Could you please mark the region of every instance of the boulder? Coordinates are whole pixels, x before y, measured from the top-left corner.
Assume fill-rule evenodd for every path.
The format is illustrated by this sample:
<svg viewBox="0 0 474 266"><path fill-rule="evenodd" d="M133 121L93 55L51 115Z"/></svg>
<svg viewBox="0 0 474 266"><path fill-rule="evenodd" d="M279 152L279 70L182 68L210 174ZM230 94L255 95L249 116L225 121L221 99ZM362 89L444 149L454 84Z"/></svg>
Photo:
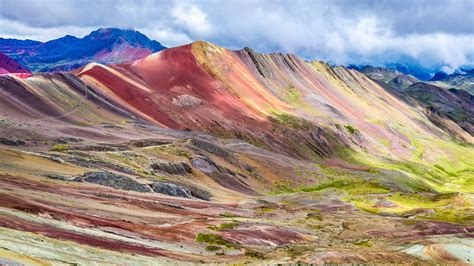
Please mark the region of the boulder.
<svg viewBox="0 0 474 266"><path fill-rule="evenodd" d="M189 189L176 185L176 184L157 181L151 185L153 191L159 193L177 197L191 198L192 195Z"/></svg>

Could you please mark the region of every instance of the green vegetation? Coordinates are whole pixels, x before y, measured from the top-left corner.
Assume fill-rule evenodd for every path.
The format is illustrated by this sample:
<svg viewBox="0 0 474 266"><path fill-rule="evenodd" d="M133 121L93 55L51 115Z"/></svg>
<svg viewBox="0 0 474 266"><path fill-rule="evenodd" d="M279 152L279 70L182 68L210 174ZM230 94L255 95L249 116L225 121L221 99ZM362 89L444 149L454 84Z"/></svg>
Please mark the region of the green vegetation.
<svg viewBox="0 0 474 266"><path fill-rule="evenodd" d="M371 242L367 240L361 240L359 241L353 243L353 244L358 246L367 247L371 247L373 246Z"/></svg>
<svg viewBox="0 0 474 266"><path fill-rule="evenodd" d="M289 113L276 111L272 111L272 113L275 117L274 121L278 124L289 126L296 129L309 129L312 127L312 123L309 121L303 118L296 116L293 115Z"/></svg>
<svg viewBox="0 0 474 266"><path fill-rule="evenodd" d="M208 245L205 249L206 251L210 251L211 252L221 250L221 247L212 245Z"/></svg>
<svg viewBox="0 0 474 266"><path fill-rule="evenodd" d="M375 180L366 180L342 176L336 177L332 180L312 186L303 186L291 188L288 184L279 184L276 186L277 194L285 193L306 192L318 192L327 189L335 189L340 190L345 192L349 195L355 195L378 194L382 194L390 192L386 187L380 184Z"/></svg>
<svg viewBox="0 0 474 266"><path fill-rule="evenodd" d="M395 214L401 217L415 217L419 219L432 220L464 224L472 224L474 221L474 215L472 203L468 195L454 193L446 194L424 193L403 193L399 192L388 196L383 200L392 204L383 208L377 208L376 204L380 199L366 195L360 195L347 199L354 204L358 208L371 213L386 213ZM409 220L409 225L417 222Z"/></svg>
<svg viewBox="0 0 474 266"><path fill-rule="evenodd" d="M230 230L236 227L241 223L238 222L232 222L228 223L224 223L217 226L208 227L211 229L216 231L229 230Z"/></svg>
<svg viewBox="0 0 474 266"><path fill-rule="evenodd" d="M206 243L212 245L224 246L228 248L237 248L237 244L231 242L227 240L226 240L220 236L210 233L198 233L197 237L196 235L196 240L197 242Z"/></svg>
<svg viewBox="0 0 474 266"><path fill-rule="evenodd" d="M52 146L52 150L55 151L59 151L59 152L67 150L71 148L71 146L67 144L56 144Z"/></svg>
<svg viewBox="0 0 474 266"><path fill-rule="evenodd" d="M289 193L293 193L294 191L295 190L291 187L295 187L294 186L290 180L281 180L279 181L275 181L273 182L274 192L270 193L271 194L278 194Z"/></svg>
<svg viewBox="0 0 474 266"><path fill-rule="evenodd" d="M260 207L257 212L257 214L261 215L267 213L272 212L278 209L274 207Z"/></svg>
<svg viewBox="0 0 474 266"><path fill-rule="evenodd" d="M301 188L301 191L307 192L311 192L323 190L329 188L337 189L342 190L346 192L350 195L355 195L378 194L382 194L390 192L387 188L379 184L375 181L370 181L354 179L338 179L333 181L325 183L320 184L315 186Z"/></svg>
<svg viewBox="0 0 474 266"><path fill-rule="evenodd" d="M358 134L359 132L359 130L350 125L346 125L345 128L352 134Z"/></svg>
<svg viewBox="0 0 474 266"><path fill-rule="evenodd" d="M230 218L234 218L239 217L241 216L232 213L224 212L225 213L220 213L219 216L221 217Z"/></svg>
<svg viewBox="0 0 474 266"><path fill-rule="evenodd" d="M320 209L313 209L315 210L311 210L311 212L307 213L306 218L307 219L315 219L321 221L323 220L323 216Z"/></svg>
<svg viewBox="0 0 474 266"><path fill-rule="evenodd" d="M189 151L178 146L174 144L169 144L165 145L155 146L145 148L144 151L149 153L156 154L167 154L176 156L180 157L184 157L188 159L192 157L192 152Z"/></svg>
<svg viewBox="0 0 474 266"><path fill-rule="evenodd" d="M257 138L248 133L235 130L234 131L230 131L226 129L219 127L215 127L211 129L209 131L218 137L226 139L233 138L239 139L247 142L257 147L265 149L269 149L269 147L261 138Z"/></svg>
<svg viewBox="0 0 474 266"><path fill-rule="evenodd" d="M282 91L281 95L283 99L287 101L291 104L297 106L302 104L301 97L301 92L292 85L290 85L287 90Z"/></svg>
<svg viewBox="0 0 474 266"><path fill-rule="evenodd" d="M265 258L264 254L256 251L248 250L245 252L245 256L257 259L265 259Z"/></svg>

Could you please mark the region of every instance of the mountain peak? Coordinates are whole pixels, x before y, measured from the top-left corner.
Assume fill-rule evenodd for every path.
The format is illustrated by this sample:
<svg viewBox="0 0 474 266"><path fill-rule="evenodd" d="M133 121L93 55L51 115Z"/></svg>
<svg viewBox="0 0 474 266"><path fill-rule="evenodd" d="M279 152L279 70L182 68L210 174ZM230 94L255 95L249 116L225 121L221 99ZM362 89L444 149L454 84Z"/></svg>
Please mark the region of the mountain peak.
<svg viewBox="0 0 474 266"><path fill-rule="evenodd" d="M449 75L444 72L440 71L438 72L436 72L434 76L429 80L432 81L436 81L445 79L445 78Z"/></svg>

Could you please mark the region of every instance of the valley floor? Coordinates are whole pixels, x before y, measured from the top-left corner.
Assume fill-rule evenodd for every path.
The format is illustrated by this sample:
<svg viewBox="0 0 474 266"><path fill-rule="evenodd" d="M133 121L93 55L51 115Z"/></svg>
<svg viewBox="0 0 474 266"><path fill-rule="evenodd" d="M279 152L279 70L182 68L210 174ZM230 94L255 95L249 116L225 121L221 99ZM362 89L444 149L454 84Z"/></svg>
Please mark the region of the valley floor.
<svg viewBox="0 0 474 266"><path fill-rule="evenodd" d="M217 140L204 133L170 131L147 125L103 125L99 128L74 126L61 127L45 121L23 127L19 124L3 123L0 153L0 263L22 263L27 265L96 264L131 264L136 265L202 263L242 264L281 263L398 263L409 264L440 263L471 264L474 260L474 222L472 208L474 196L471 192L438 194L430 191L415 193L394 190L381 173L339 161L330 160L313 163L301 161L269 152L237 140ZM310 185L296 187L282 181L289 174L302 176ZM360 176L381 176L378 183ZM296 168L296 174L283 170ZM339 181L332 180L330 175L337 175ZM55 129L45 134L47 128Z"/></svg>

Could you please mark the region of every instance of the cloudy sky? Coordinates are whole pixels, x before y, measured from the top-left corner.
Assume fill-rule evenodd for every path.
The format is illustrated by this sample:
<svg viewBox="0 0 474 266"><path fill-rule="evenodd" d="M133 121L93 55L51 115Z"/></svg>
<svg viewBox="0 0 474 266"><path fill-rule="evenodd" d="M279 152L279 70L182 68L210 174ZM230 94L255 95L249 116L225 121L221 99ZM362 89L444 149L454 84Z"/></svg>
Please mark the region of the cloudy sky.
<svg viewBox="0 0 474 266"><path fill-rule="evenodd" d="M309 0L305 1L253 0L201 0L178 1L138 0L0 0L0 37L40 40L44 41L70 34L81 37L100 27L134 28L169 47L188 43L194 40L206 40L235 50L248 46L260 52L284 52L297 54L307 59L321 59L336 64L382 64L414 59L425 67L439 67L449 72L461 66L474 66L474 0L365 0Z"/></svg>

